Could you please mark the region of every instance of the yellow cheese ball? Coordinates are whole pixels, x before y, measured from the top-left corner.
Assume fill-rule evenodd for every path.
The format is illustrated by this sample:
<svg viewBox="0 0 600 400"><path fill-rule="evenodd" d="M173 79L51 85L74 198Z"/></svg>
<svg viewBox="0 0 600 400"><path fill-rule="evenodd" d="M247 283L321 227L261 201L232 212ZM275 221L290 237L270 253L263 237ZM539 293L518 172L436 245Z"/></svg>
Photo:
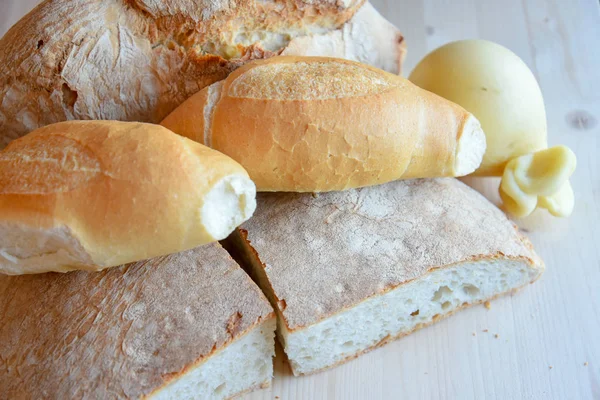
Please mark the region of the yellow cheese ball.
<svg viewBox="0 0 600 400"><path fill-rule="evenodd" d="M540 88L532 72L520 58L508 49L492 42L480 40L467 40L448 44L434 51L424 58L408 78L417 85L456 103L475 115L481 123L487 139L487 150L481 166L474 174L481 176L501 176L508 161L516 157L547 148L547 126L544 102Z"/></svg>

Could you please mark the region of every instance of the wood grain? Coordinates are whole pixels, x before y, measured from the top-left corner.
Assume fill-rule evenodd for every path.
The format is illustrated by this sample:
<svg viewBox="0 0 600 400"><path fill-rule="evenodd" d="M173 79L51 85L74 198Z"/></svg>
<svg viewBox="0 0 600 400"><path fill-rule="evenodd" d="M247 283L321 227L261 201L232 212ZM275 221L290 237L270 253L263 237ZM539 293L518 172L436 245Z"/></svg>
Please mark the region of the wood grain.
<svg viewBox="0 0 600 400"><path fill-rule="evenodd" d="M276 376L273 387L247 395L245 399L463 399L600 399L600 164L598 160L600 130L600 6L596 0L561 1L552 0L372 0L376 7L405 33L409 49L405 76L427 52L449 41L468 38L482 38L495 41L512 49L533 69L541 85L547 104L550 144L567 144L577 153L579 165L572 181L577 200L576 211L571 218L564 220L554 219L541 212L517 223L526 230L547 264L547 272L540 281L518 294L492 302L491 311L481 307L470 309L331 371L308 377L293 378L280 348L275 362ZM0 0L0 35L38 2L34 0ZM468 179L468 183L480 190L493 201L497 201L497 179Z"/></svg>

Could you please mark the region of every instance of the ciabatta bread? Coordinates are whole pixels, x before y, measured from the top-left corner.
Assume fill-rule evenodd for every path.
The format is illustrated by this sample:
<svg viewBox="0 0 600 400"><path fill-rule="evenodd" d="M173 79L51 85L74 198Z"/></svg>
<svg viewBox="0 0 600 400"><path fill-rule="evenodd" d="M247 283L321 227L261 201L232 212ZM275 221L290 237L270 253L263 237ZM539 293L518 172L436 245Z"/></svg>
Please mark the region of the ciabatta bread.
<svg viewBox="0 0 600 400"><path fill-rule="evenodd" d="M0 378L0 399L129 399L149 398L162 399L223 399L248 390L270 384L273 368L275 316L265 297L250 279L217 243L181 253L95 273L80 271L67 274L47 274L12 277L0 276L0 356L2 363Z"/></svg>
<svg viewBox="0 0 600 400"><path fill-rule="evenodd" d="M502 213L478 193L454 179L397 181L377 187L314 196L309 194L259 194L257 212L232 239L230 245L270 299L279 315L278 333L295 374L308 374L337 365L471 305L483 302L531 283L540 276L544 268L530 243Z"/></svg>
<svg viewBox="0 0 600 400"><path fill-rule="evenodd" d="M160 124L178 133L227 154L245 167L260 191L320 192L353 188L384 183L398 179L457 176L469 174L479 166L485 151L485 136L474 116L457 105L419 88L403 78L366 65L345 60L316 57L278 57L250 63L232 73L228 78L205 89L190 98Z"/></svg>
<svg viewBox="0 0 600 400"><path fill-rule="evenodd" d="M80 119L124 120L158 123L179 104L202 88L224 78L232 71L249 60L270 57L284 52L288 54L314 54L347 57L398 73L404 54L402 34L362 0L163 0L46 0L17 23L0 41L0 149L12 140L42 126L65 120Z"/></svg>
<svg viewBox="0 0 600 400"><path fill-rule="evenodd" d="M52 271L64 272L75 269L96 270L189 249L227 237L233 229L251 216L255 208L255 187L242 167L226 156L156 125L112 121L80 122L72 121L47 126L13 142L0 153L0 272L11 275Z"/></svg>

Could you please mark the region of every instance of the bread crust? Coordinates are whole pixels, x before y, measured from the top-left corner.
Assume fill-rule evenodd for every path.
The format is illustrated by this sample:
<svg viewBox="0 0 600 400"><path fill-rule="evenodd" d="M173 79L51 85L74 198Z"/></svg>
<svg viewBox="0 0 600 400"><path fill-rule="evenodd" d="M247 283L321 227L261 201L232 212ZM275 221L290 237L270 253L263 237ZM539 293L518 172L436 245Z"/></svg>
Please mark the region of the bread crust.
<svg viewBox="0 0 600 400"><path fill-rule="evenodd" d="M293 39L280 55L287 56L323 56L348 59L371 65L395 74L402 74L402 66L406 56L407 48L405 39L399 30L382 16L370 3L365 3L350 20L339 29L323 35L304 36Z"/></svg>
<svg viewBox="0 0 600 400"><path fill-rule="evenodd" d="M137 121L158 123L172 110L197 91L221 79L249 60L266 58L279 54L291 44L290 52L301 53L312 47L293 43L297 39L322 36L325 43L335 42L327 35L342 29L366 0L280 0L270 1L248 0L173 0L161 1L139 0L45 0L10 29L0 41L0 149L12 140L42 126L65 120L88 119ZM396 67L404 55L397 41L391 40L400 34L386 22L383 33L378 32L379 44L376 38L340 34L338 47L351 45L369 49L365 54L346 54L398 72ZM325 53L339 53L333 48Z"/></svg>
<svg viewBox="0 0 600 400"><path fill-rule="evenodd" d="M257 390L270 388L271 386L271 381L266 381L262 383L251 388L245 390L236 394L235 394L227 399L228 400L238 399L247 394Z"/></svg>
<svg viewBox="0 0 600 400"><path fill-rule="evenodd" d="M0 312L0 357L5 365L0 378L0 398L138 398L148 396L199 365L227 345L274 317L273 311L264 296L248 277L217 243L189 251L124 266L97 273L79 271L67 274L49 274L12 277L0 276L0 296L3 306Z"/></svg>
<svg viewBox="0 0 600 400"><path fill-rule="evenodd" d="M288 332L293 332L310 326L375 296L379 296L426 275L436 269L451 267L461 263L482 260L505 259L521 260L531 268L532 281L538 278L544 270L543 263L533 250L531 244L505 215L478 193L455 179L438 179L394 182L381 186L340 193L331 193L315 196L308 194L261 194L258 198L259 206L254 217L243 225L242 238L245 243L236 243L238 247L251 251L262 266L275 299L272 303L276 305ZM316 266L329 266L325 270Z"/></svg>
<svg viewBox="0 0 600 400"><path fill-rule="evenodd" d="M250 182L244 169L230 158L197 143L174 134L163 127L148 124L106 121L86 122L75 121L59 123L42 128L12 143L0 153L0 227L6 230L1 242L10 247L8 234L26 228L30 233L51 236L56 229L65 229L68 236L75 240L86 257L74 265L53 265L55 271L78 269L96 270L125 263L185 250L220 239L212 237L201 212L207 194L222 180L233 176ZM36 243L32 243L31 255L22 255L22 259L35 256ZM15 251L25 250L23 243L15 244Z"/></svg>

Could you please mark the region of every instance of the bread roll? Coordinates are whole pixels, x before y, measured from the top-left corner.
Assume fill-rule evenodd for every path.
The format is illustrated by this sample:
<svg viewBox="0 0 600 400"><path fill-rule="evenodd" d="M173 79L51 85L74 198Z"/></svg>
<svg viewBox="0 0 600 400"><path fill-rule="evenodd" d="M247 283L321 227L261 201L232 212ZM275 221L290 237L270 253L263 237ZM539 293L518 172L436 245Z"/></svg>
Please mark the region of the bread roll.
<svg viewBox="0 0 600 400"><path fill-rule="evenodd" d="M313 57L278 57L267 60L252 62L232 73L228 78L205 89L190 98L161 123L175 132L209 146L230 156L244 166L260 191L326 192L379 184L398 179L468 175L478 167L485 151L485 136L477 120L461 107L417 87L403 78L359 63L337 59Z"/></svg>
<svg viewBox="0 0 600 400"><path fill-rule="evenodd" d="M0 150L10 141L42 126L61 121L77 119L125 120L158 123L179 104L202 88L226 77L229 73L250 60L270 57L284 52L288 54L314 54L347 57L398 73L404 54L403 38L399 31L362 0L234 0L45 0L15 25L0 41Z"/></svg>
<svg viewBox="0 0 600 400"><path fill-rule="evenodd" d="M231 397L239 393L270 384L273 370L275 316L265 297L250 279L217 243L181 253L115 268L99 273L80 271L68 274L48 274L12 277L0 276L0 358L3 362L0 377L0 399L222 399Z"/></svg>
<svg viewBox="0 0 600 400"><path fill-rule="evenodd" d="M226 156L175 134L157 125L108 121L80 122L59 123L42 128L12 143L0 153L0 272L11 275L52 271L64 272L75 269L96 270L188 249L227 237L234 228L251 216L255 208L255 187L242 167Z"/></svg>
<svg viewBox="0 0 600 400"><path fill-rule="evenodd" d="M465 307L483 302L531 283L543 273L544 266L529 242L501 212L478 193L454 179L396 181L376 187L317 195L303 194L262 194L258 196L258 207L254 217L242 226L243 231L235 236L230 248L237 249L241 261L270 299L279 316L278 333L295 375L308 374L340 364L432 323Z"/></svg>

